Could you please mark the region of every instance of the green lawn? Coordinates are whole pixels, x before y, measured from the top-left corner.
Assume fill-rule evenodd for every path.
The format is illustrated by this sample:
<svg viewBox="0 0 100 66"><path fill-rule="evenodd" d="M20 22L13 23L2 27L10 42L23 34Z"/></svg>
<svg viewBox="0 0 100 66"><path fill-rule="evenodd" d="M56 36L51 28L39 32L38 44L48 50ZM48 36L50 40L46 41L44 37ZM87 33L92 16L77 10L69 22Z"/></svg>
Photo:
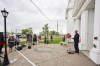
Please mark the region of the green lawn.
<svg viewBox="0 0 100 66"><path fill-rule="evenodd" d="M49 40L49 44L58 44L64 40L60 37L53 37L53 38L52 42L49 38L48 42ZM20 41L20 45L21 43L22 45L26 43L26 39L21 39ZM44 39L42 37L41 43L44 43Z"/></svg>
<svg viewBox="0 0 100 66"><path fill-rule="evenodd" d="M23 45L26 43L26 39L20 39L20 44Z"/></svg>
<svg viewBox="0 0 100 66"><path fill-rule="evenodd" d="M50 39L49 42L51 44L60 44L58 43L62 42L62 38L58 38L60 37L56 38L58 37L54 38L53 38L52 42Z"/></svg>
<svg viewBox="0 0 100 66"><path fill-rule="evenodd" d="M20 44L23 45L27 42L25 41L20 41Z"/></svg>
<svg viewBox="0 0 100 66"><path fill-rule="evenodd" d="M49 39L48 42L49 40L49 44L58 44L63 41L63 39L59 37L54 37L52 41ZM44 40L42 40L41 43L44 43Z"/></svg>

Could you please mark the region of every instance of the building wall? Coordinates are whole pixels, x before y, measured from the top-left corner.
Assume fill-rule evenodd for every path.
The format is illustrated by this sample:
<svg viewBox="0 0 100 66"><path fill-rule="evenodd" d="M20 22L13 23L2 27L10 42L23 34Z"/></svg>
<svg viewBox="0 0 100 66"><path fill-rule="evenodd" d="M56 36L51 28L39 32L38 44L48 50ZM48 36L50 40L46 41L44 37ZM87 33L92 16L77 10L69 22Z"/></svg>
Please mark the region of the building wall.
<svg viewBox="0 0 100 66"><path fill-rule="evenodd" d="M95 0L95 13L94 17L95 15L94 20L94 35L93 33L94 37L98 38L97 39L93 39L93 43L95 46L91 49L90 53L90 57L96 64L100 65L100 5L99 7L100 3L100 0Z"/></svg>
<svg viewBox="0 0 100 66"><path fill-rule="evenodd" d="M74 34L74 26L75 22L74 24L74 18L72 17L72 13L73 9L70 9L68 12L67 25L67 32L71 34L73 38ZM71 39L71 42L73 42L73 39Z"/></svg>
<svg viewBox="0 0 100 66"><path fill-rule="evenodd" d="M73 19L72 14L73 10L74 0L69 0L68 5L66 12L67 20L67 33L69 33L73 36L71 37L73 38L74 34L74 17ZM73 42L73 39L72 39L71 38L71 42Z"/></svg>
<svg viewBox="0 0 100 66"><path fill-rule="evenodd" d="M80 19L74 19L74 30L77 30L80 35L80 27L79 22L80 24Z"/></svg>
<svg viewBox="0 0 100 66"><path fill-rule="evenodd" d="M93 34L94 28L93 30L94 24L94 9L88 9L90 10L86 10L81 13L81 29L80 27L81 31L80 29L81 34L80 32L81 41L80 46L79 46L81 50L86 50L91 51L89 50L93 48Z"/></svg>
<svg viewBox="0 0 100 66"><path fill-rule="evenodd" d="M100 3L100 0L75 0L75 5L73 9L73 15L75 19L74 21L76 21L72 23L75 23L71 25L76 25L74 30L77 29L78 29L81 36L81 43L79 44L80 46L78 47L82 50L86 50L90 51L90 57L96 64L100 64L100 5L99 7ZM81 15L81 20L80 18L81 22L80 20L78 24L77 18L78 20ZM77 25L78 27L76 27ZM79 27L79 29L77 28ZM94 38L95 36L95 40ZM93 9L94 8L96 9ZM96 46L93 46L94 45Z"/></svg>

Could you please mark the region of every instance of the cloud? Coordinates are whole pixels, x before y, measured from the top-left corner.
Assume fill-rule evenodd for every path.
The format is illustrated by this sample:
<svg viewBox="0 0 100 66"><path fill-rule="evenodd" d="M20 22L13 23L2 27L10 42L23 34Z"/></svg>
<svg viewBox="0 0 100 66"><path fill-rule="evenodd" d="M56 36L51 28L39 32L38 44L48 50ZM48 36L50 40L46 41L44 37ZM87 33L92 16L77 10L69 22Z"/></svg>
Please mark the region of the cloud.
<svg viewBox="0 0 100 66"><path fill-rule="evenodd" d="M8 17L7 18L7 27L8 31L11 31L11 28L14 32L16 29L16 28L20 29L25 28L32 27L35 32L37 33L43 29L40 28L42 28L44 24L49 23L50 30L56 30L56 22L59 21L59 30L60 28L59 32L62 28L64 33L65 31L66 33L66 28L64 27L66 27L65 23L66 25L65 14L67 5L68 1L69 0L33 0L33 1L41 10L44 14L48 16L48 18L53 22L49 22L37 9L29 0L0 0L0 9L6 8L6 9L9 13ZM3 31L3 29L2 30L1 28L3 28L3 19L2 15L0 15L0 31Z"/></svg>

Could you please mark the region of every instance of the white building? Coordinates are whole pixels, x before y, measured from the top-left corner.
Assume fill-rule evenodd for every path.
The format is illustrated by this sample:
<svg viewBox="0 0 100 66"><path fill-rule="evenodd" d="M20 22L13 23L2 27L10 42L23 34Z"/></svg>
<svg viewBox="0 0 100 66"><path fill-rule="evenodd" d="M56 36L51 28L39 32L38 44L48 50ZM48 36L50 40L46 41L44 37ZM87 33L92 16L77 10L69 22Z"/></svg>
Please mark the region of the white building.
<svg viewBox="0 0 100 66"><path fill-rule="evenodd" d="M72 37L74 36L74 29L73 31L74 25L74 20L72 16L73 9L74 1L75 0L69 0L68 5L66 12L67 25L67 33L69 33L73 36ZM73 41L72 39L71 41Z"/></svg>
<svg viewBox="0 0 100 66"><path fill-rule="evenodd" d="M93 60L96 64L100 64L100 8L99 3L100 5L100 0L74 0L74 4L72 10L71 8L72 12L73 13L69 13L72 17L73 15L72 19L69 20L73 20L75 20L71 23L73 24L69 24L69 22L68 18L70 17L67 16L68 23L67 24L70 25L74 26L73 29L70 29L70 27L68 27L69 30L73 30L70 32L72 32L76 29L78 30L81 38L81 43L79 45L80 50L85 50L90 51L90 56L89 56L91 60ZM69 0L69 4L70 4L70 0ZM68 12L67 13L68 15Z"/></svg>

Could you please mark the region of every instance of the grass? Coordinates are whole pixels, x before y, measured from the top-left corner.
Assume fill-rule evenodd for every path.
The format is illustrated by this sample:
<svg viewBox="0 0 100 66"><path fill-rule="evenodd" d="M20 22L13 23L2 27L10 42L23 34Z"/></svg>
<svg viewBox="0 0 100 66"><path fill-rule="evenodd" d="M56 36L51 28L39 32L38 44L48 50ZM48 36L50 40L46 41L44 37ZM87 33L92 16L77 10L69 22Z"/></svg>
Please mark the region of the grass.
<svg viewBox="0 0 100 66"><path fill-rule="evenodd" d="M26 39L24 38L25 39L20 39L20 44L23 45L26 43Z"/></svg>
<svg viewBox="0 0 100 66"><path fill-rule="evenodd" d="M20 41L20 44L23 45L27 42L25 41Z"/></svg>
<svg viewBox="0 0 100 66"><path fill-rule="evenodd" d="M57 44L61 42L62 42L62 38L58 38L60 37L56 38L58 37L54 38L53 38L52 42L50 39L49 42L51 44Z"/></svg>
<svg viewBox="0 0 100 66"><path fill-rule="evenodd" d="M52 42L50 38L48 41L49 41L49 44L58 44L64 40L60 37L53 37ZM44 43L44 40L42 40L41 43Z"/></svg>
<svg viewBox="0 0 100 66"><path fill-rule="evenodd" d="M49 41L49 44L58 44L64 40L60 37L55 37L57 36L53 37L52 42L50 38L48 41ZM20 39L20 44L23 45L26 43L26 39ZM44 43L44 39L42 37L41 43Z"/></svg>

